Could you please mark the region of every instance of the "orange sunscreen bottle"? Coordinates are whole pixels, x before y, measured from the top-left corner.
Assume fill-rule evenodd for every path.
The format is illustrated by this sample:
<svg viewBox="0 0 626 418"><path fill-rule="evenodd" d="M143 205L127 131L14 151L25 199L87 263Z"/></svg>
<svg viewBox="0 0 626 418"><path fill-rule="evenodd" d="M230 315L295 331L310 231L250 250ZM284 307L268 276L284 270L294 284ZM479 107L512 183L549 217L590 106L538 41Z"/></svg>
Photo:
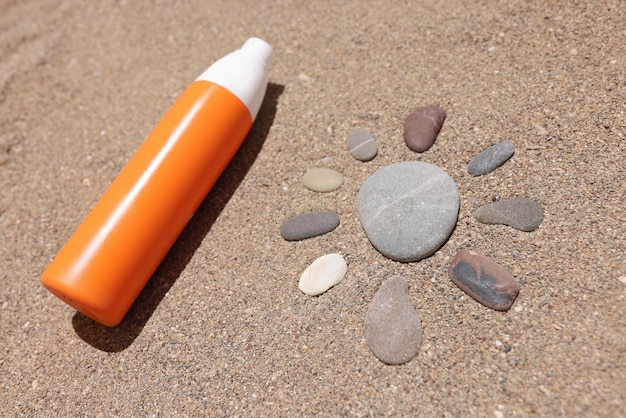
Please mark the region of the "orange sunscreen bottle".
<svg viewBox="0 0 626 418"><path fill-rule="evenodd" d="M242 47L214 63L184 91L96 204L42 275L42 284L59 298L90 318L106 326L118 325L164 257L245 139L260 108L268 82L267 76L273 53L272 47L261 39L249 38Z"/></svg>

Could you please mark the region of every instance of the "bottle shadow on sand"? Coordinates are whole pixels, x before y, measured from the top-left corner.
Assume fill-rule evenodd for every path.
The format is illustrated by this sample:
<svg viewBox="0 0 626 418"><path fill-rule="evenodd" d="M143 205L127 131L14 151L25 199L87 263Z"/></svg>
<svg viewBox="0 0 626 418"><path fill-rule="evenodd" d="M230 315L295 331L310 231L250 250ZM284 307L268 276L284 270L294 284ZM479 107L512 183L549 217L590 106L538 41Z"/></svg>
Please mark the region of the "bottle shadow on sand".
<svg viewBox="0 0 626 418"><path fill-rule="evenodd" d="M258 115L248 135L235 156L176 241L120 324L114 327L107 327L96 322L77 312L72 319L74 329L78 336L93 347L106 352L119 352L130 346L140 333L161 301L176 281L194 254L204 238L252 166L263 146L275 118L278 100L284 89L283 85L269 83Z"/></svg>

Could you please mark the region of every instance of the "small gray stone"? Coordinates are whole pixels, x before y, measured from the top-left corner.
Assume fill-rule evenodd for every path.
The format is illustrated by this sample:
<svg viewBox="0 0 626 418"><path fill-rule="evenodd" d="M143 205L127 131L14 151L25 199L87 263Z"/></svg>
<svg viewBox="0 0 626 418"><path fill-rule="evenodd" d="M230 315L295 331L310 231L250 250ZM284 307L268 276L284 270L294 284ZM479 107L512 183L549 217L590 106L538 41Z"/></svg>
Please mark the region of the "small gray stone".
<svg viewBox="0 0 626 418"><path fill-rule="evenodd" d="M476 176L487 174L499 167L512 157L515 151L514 145L509 141L502 141L487 148L474 157L469 163L467 167L468 172L473 175Z"/></svg>
<svg viewBox="0 0 626 418"><path fill-rule="evenodd" d="M408 295L408 284L405 278L398 276L394 276L383 282L373 299L366 314L364 329L366 344L376 357L387 364L402 364L408 362L417 355L422 344L423 334L420 318L412 305Z"/></svg>
<svg viewBox="0 0 626 418"><path fill-rule="evenodd" d="M377 155L378 149L377 144L371 133L365 129L355 129L350 135L348 139L348 149L351 155L356 159L360 161L370 161Z"/></svg>
<svg viewBox="0 0 626 418"><path fill-rule="evenodd" d="M520 285L506 269L485 256L469 250L460 250L453 259L448 269L448 276L460 289L485 306L495 310L504 311L510 309L520 290Z"/></svg>
<svg viewBox="0 0 626 418"><path fill-rule="evenodd" d="M327 168L312 168L307 171L302 178L303 185L310 190L317 192L329 192L338 189L343 183L343 175L337 171Z"/></svg>
<svg viewBox="0 0 626 418"><path fill-rule="evenodd" d="M358 194L358 211L359 219L368 238L374 247L385 256L395 260L404 262L417 261L430 255L443 245L455 227L459 210L459 192L454 180L438 167L430 163L414 161L406 161L387 166L374 173L365 181Z"/></svg>
<svg viewBox="0 0 626 418"><path fill-rule="evenodd" d="M502 224L510 226L516 229L528 232L532 231L538 228L542 222L543 218L543 211L540 205L534 200L527 198L510 198L512 199L501 200L482 206L475 211L474 216L478 221L488 224Z"/></svg>
<svg viewBox="0 0 626 418"><path fill-rule="evenodd" d="M344 277L347 271L347 264L344 258L340 254L332 253L320 257L305 269L299 281L299 289L304 293L311 296L315 296L323 293L340 282Z"/></svg>
<svg viewBox="0 0 626 418"><path fill-rule="evenodd" d="M423 107L416 110L407 116L404 123L404 136L405 142L409 149L419 153L426 152L434 143L446 118L446 112L442 109L438 107Z"/></svg>
<svg viewBox="0 0 626 418"><path fill-rule="evenodd" d="M301 214L290 218L284 221L280 230L281 235L285 240L292 241L296 241L306 239L327 233L335 229L340 223L339 217L336 213L328 211L310 212Z"/></svg>

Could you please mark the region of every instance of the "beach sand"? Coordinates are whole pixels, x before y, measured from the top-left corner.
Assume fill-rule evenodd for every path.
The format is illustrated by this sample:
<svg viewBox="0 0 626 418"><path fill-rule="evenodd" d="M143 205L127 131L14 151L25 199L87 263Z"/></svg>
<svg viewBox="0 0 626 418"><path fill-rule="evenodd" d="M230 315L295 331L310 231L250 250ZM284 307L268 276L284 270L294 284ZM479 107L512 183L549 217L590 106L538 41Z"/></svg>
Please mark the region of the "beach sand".
<svg viewBox="0 0 626 418"><path fill-rule="evenodd" d="M283 416L423 416L427 417L626 416L626 9L620 1L339 1L335 2L255 1L0 1L0 416ZM108 329L76 313L41 286L40 275L89 210L180 93L213 61L239 47L250 36L262 37L276 48L269 88L257 120L245 143L167 256L120 326ZM458 223L448 242L431 257L415 263L398 263L385 258L370 245L359 223L356 208L357 191L368 176L388 164L412 159L437 164L457 182L462 200ZM370 302L382 281L399 274L409 282L409 296L422 321L425 336L418 356L402 366L388 366L379 361L365 345L363 323ZM523 286L509 312L492 311L465 295L447 276L447 267L458 250L466 248L486 255L509 270ZM542 205L545 219L533 233L476 222L472 212L495 198L530 197ZM402 138L403 119L417 107L439 104L448 115L435 146L421 155L408 150ZM316 298L301 294L297 285L300 274L315 258L334 251L344 255L349 269L344 281ZM335 210L342 224L330 234L298 242L283 241L278 231L285 218L312 210ZM472 177L466 165L481 150L504 139L515 143L515 156L488 176ZM300 178L311 167L328 167L344 173L345 183L337 191L321 194L303 188ZM370 129L379 144L378 157L365 164L350 157L346 140L354 128Z"/></svg>

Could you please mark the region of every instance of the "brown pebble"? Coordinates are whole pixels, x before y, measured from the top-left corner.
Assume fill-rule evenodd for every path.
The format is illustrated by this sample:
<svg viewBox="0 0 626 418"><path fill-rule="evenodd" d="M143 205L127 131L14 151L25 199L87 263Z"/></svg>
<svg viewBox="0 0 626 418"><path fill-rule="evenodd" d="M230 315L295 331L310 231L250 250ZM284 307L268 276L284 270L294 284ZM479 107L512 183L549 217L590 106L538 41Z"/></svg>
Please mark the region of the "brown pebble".
<svg viewBox="0 0 626 418"><path fill-rule="evenodd" d="M409 149L421 153L429 149L434 143L440 131L446 117L446 112L442 109L438 107L424 107L416 110L405 119L404 126L404 139Z"/></svg>
<svg viewBox="0 0 626 418"><path fill-rule="evenodd" d="M463 291L482 304L494 310L503 311L510 309L517 296L521 286L506 269L487 257L470 250L460 250L453 259L448 269L448 274L451 280Z"/></svg>

